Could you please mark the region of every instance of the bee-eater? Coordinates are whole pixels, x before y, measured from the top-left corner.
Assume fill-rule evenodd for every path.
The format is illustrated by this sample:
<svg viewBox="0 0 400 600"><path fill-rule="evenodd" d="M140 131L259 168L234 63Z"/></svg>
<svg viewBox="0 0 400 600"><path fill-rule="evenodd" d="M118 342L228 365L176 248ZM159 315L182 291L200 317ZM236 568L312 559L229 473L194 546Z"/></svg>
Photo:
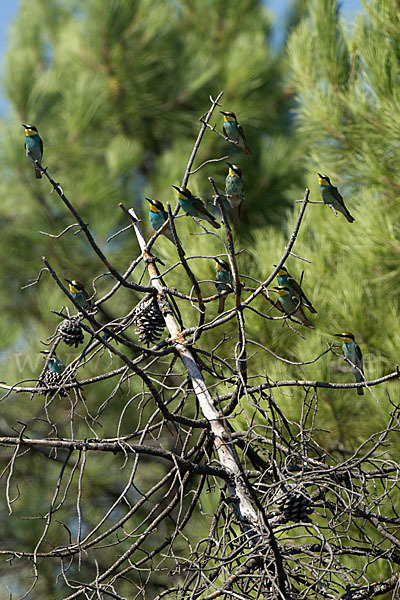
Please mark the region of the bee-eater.
<svg viewBox="0 0 400 600"><path fill-rule="evenodd" d="M319 187L322 199L324 203L332 207L336 210L342 213L348 221L350 223L354 222L355 219L353 218L345 206L343 198L337 188L331 184L329 177L325 175L318 173L319 179Z"/></svg>
<svg viewBox="0 0 400 600"><path fill-rule="evenodd" d="M179 204L183 210L187 215L208 221L214 228L220 228L220 224L216 220L214 216L209 212L207 210L203 202L200 198L193 196L189 189L185 187L179 187L172 185L177 191Z"/></svg>
<svg viewBox="0 0 400 600"><path fill-rule="evenodd" d="M156 231L168 220L168 215L164 208L162 203L157 200L153 200L149 198L145 198L149 203L149 221L153 229ZM167 226L163 231L163 235L167 238L174 243L172 232L170 226Z"/></svg>
<svg viewBox="0 0 400 600"><path fill-rule="evenodd" d="M251 155L252 153L249 147L242 128L238 122L235 113L231 112L219 111L224 115L223 130L226 136L231 140L235 141L239 147L243 150L245 154Z"/></svg>
<svg viewBox="0 0 400 600"><path fill-rule="evenodd" d="M232 208L230 203L226 197L225 195L220 195L219 199L222 203L225 211L225 214L230 221L232 220ZM214 217L217 218L221 216L220 210L219 209L219 205L216 203L215 205L211 204L210 206L209 204L209 210Z"/></svg>
<svg viewBox="0 0 400 600"><path fill-rule="evenodd" d="M308 308L310 312L315 313L317 312L305 295L301 287L297 281L290 275L285 266L281 266L279 270L277 276L277 281L280 286L287 286L290 290L292 297L295 297L304 306Z"/></svg>
<svg viewBox="0 0 400 600"><path fill-rule="evenodd" d="M49 358L47 366L49 370L53 372L58 374L62 374L65 369L65 367L63 364L54 353L53 353L51 357ZM50 351L46 350L40 352L44 354L48 356L49 352Z"/></svg>
<svg viewBox="0 0 400 600"><path fill-rule="evenodd" d="M33 163L35 170L36 178L42 178L41 170L37 167L33 161L36 160L41 163L43 152L43 144L42 140L39 135L37 129L34 125L30 125L22 124L25 129L25 145L26 153L28 157Z"/></svg>
<svg viewBox="0 0 400 600"><path fill-rule="evenodd" d="M86 310L92 307L88 299L89 297L87 293L84 288L83 284L76 280L72 280L65 279L69 285L69 294L80 306Z"/></svg>
<svg viewBox="0 0 400 600"><path fill-rule="evenodd" d="M236 229L239 224L240 206L244 197L244 185L241 176L241 170L238 166L228 163L229 168L225 183L225 192L233 212L233 223Z"/></svg>
<svg viewBox="0 0 400 600"><path fill-rule="evenodd" d="M351 364L350 368L355 378L356 382L360 382L364 381L363 359L361 349L355 341L354 333L346 332L339 334L333 334L337 337L340 337L342 341L342 349L345 357ZM361 395L365 394L363 388L357 388L357 394Z"/></svg>
<svg viewBox="0 0 400 600"><path fill-rule="evenodd" d="M292 295L290 288L286 285L281 285L274 288L279 294L279 304L282 310L285 314L293 316L297 318L305 325L308 327L314 328L312 324L307 318L304 313L299 301L296 297Z"/></svg>
<svg viewBox="0 0 400 600"><path fill-rule="evenodd" d="M232 290L232 280L233 282L232 273L229 264L225 261L219 258L213 258L216 262L216 282L215 286L218 292L228 290ZM218 312L219 314L223 312L226 298L226 296L221 296L219 299L219 303Z"/></svg>

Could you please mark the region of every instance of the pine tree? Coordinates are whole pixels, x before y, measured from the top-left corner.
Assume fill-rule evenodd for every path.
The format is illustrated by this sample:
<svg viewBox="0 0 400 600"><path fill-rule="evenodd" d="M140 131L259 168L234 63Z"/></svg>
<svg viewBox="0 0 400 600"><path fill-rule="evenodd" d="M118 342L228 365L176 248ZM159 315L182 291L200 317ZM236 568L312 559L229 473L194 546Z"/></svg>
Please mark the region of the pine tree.
<svg viewBox="0 0 400 600"><path fill-rule="evenodd" d="M0 436L6 509L1 508L4 553L19 558L20 571L12 570L14 586L43 597L72 598L81 595L158 598L224 597L232 592L237 598L374 597L396 588L398 459L395 443L400 414L397 408L395 263L398 246L395 156L397 14L393 3L372 4L351 31L345 28L334 0L294 1L287 55L271 48L271 22L262 3L254 0L160 2L153 0L84 1L39 0L35 11L24 1L14 28L4 81L15 116L2 130L9 143L2 148L4 203L2 250L13 248L4 273L2 322L5 374L16 386L0 385L5 391ZM181 212L170 224L177 234L174 244L159 235L151 246L145 196L176 206L175 186L188 178L190 187L222 221L222 228L209 232ZM317 308L311 330L277 312L272 266L284 261ZM389 381L357 397L351 372L331 334L352 329L363 348L367 381L389 373ZM246 186L240 227L233 234L222 212L227 159L240 164ZM356 223L351 224L318 201L317 172L327 172L342 192ZM35 122L45 142L43 179L38 181L23 151L21 122ZM220 109L236 111L254 154L249 157L223 139ZM233 273L223 315L217 313L215 257L227 258ZM87 304L73 304L63 279L82 280L91 297ZM50 355L38 356L43 347L55 352L65 366L49 369Z"/></svg>
<svg viewBox="0 0 400 600"><path fill-rule="evenodd" d="M208 130L194 167L211 157L231 154L243 169L247 198L242 212L244 240L246 229L281 220L295 189L302 189L300 166L296 166L301 150L291 143L290 92L285 85L283 52L271 47L271 18L259 0L168 3L156 0L84 1L38 0L33 11L29 2L22 0L18 17L12 28L3 85L11 106L10 119L1 124L4 143L1 150L3 202L0 250L6 258L3 274L1 322L4 378L9 382L37 378L45 363L39 351L45 349L62 318L50 311L77 311L44 269L36 283L44 255L60 277L82 281L94 301L115 285L106 268L94 255L78 225L67 230L61 237L55 237L75 222L44 177L38 182L25 155L22 123L35 123L44 142L43 163L82 216L109 261L123 273L138 248L130 235L122 234L108 243L107 239L126 225L126 218L117 206L120 201L137 209L148 235L146 195L175 204L176 196L171 184L179 184L200 125L199 118L209 106L209 97L224 89L223 108L238 113L254 153L251 160ZM24 434L35 437L95 438L96 422L101 421L101 436L111 438L134 431L154 413L145 403L137 412L134 395L141 392L141 384L131 379L132 395L121 418L122 393L111 379L82 390L79 400L69 402L53 394L46 398L17 396L18 402L8 402L2 434L12 435L8 426L21 419L28 424ZM83 468L81 455L71 458L60 448L44 471L41 452L32 452L20 469L20 501L13 505L13 518L2 518L4 536L13 539L12 546L32 550L44 529L42 520L31 521L27 531L16 516L27 514L36 515L43 510L43 492L47 483L57 478L65 460L67 478L81 468L90 473L91 486L85 486L83 502L87 508L80 527L91 527L122 493L129 478L108 454L100 462L89 457ZM100 322L129 313L143 296L122 287L99 315ZM206 177L213 174L222 192L227 168L225 161L209 166L191 179L191 190L210 200L213 191ZM47 536L52 545L68 544L67 529L79 526L67 516L73 508L68 496L57 514L66 527ZM51 564L43 563L35 592L46 597L56 593ZM100 376L108 355L102 352L78 370L77 379ZM180 231L187 227L191 254L200 254L203 240L188 233L199 230L186 219L176 221ZM139 488L146 489L165 470L162 464L148 473L141 470ZM79 351L60 343L56 352L66 366L78 355ZM199 264L195 276L214 279L214 266ZM94 578L93 565L83 562L77 577ZM174 254L160 238L156 243L165 261ZM174 447L171 433L162 428L159 433L166 447ZM182 275L173 273L167 283L172 286L182 283ZM151 598L158 584L150 583L146 592ZM102 554L103 565L108 563L112 548ZM222 115L215 113L215 124L221 129ZM146 517L143 511L133 519L137 524ZM114 359L111 366L122 369L123 364ZM199 521L198 535L207 535ZM21 582L31 577L22 570ZM85 332L85 347L92 337ZM132 349L133 359L140 353Z"/></svg>
<svg viewBox="0 0 400 600"><path fill-rule="evenodd" d="M288 47L292 81L297 98L295 113L297 133L308 144L303 161L311 200L319 201L318 173L326 173L340 190L355 221L350 225L340 214L336 217L326 205L310 205L294 252L312 262L308 264L291 257L285 265L298 280L304 270L303 286L319 313L315 319L316 329L303 340L286 330L265 332L264 343L285 359L297 362L311 360L333 342L332 334L342 331L353 331L363 349L366 379L379 378L397 368L399 329L397 292L399 233L397 134L399 13L397 4L389 1L365 3L364 11L358 15L353 27L343 21L336 0L310 1L309 13L293 31ZM320 442L334 454L350 453L385 426L398 400L398 381L374 389L374 395L355 400L351 390L339 396L328 391L320 391L317 424L327 432L318 434ZM346 371L339 359L329 353L315 364L303 366L271 363L267 373L274 379L302 379L324 381L343 381ZM272 229L271 235L258 235L253 246L255 259L269 255L276 264L286 237ZM368 568L368 582L386 581L381 589L389 594L395 583L391 561L379 560ZM298 419L300 392L288 400L281 396L281 405L287 417ZM398 493L388 493L390 500L384 515L397 521ZM389 436L387 457L396 465L399 460L396 439ZM376 536L367 518L363 533L373 541ZM348 566L359 568L357 559L347 561ZM263 272L265 261L259 261L259 278ZM259 331L260 323L256 318L252 328ZM379 484L373 494L379 497L381 490ZM289 223L294 223L294 214L289 216ZM355 534L349 520L349 532Z"/></svg>

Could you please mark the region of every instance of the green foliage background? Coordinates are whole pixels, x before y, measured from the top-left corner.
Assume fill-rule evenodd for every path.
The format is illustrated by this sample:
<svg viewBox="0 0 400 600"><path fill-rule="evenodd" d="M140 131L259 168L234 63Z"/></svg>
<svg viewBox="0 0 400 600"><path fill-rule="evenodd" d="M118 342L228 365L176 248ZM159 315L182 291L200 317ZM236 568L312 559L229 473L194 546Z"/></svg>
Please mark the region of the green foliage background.
<svg viewBox="0 0 400 600"><path fill-rule="evenodd" d="M107 238L127 223L118 206L119 201L140 211L149 235L144 196L176 204L172 185L180 182L210 96L224 89L223 108L237 112L253 152L251 158L239 153L208 130L194 166L227 153L242 167L246 190L242 224L236 239L240 272L263 281L281 255L294 224L305 186L311 188L311 200L319 200L316 172L327 172L341 191L355 220L353 226L321 204L309 205L294 251L312 264L290 257L286 265L298 280L304 268L303 287L317 309L314 332L299 328L304 340L278 322L266 321L248 310L245 315L248 336L290 361L310 361L332 343L332 332L352 330L363 350L368 380L393 371L398 361L399 321L398 317L400 177L399 164L400 95L399 70L400 22L392 1L368 2L352 28L343 23L334 0L314 0L293 3L286 41L279 50L271 46L271 19L267 10L258 0L200 0L196 1L122 0L37 0L33 11L30 2L23 0L10 40L3 85L12 107L8 119L2 122L0 243L2 288L0 295L1 379L9 383L37 377L42 365L38 352L59 321L51 312L68 302L46 274L36 286L20 289L42 269L41 255L45 255L61 277L76 278L89 287L94 277L105 273L82 235L71 232L56 240L38 232L58 233L73 221L45 180L36 181L23 149L22 122L36 123L45 143L44 163L78 210L113 265L122 272L139 250L131 231L107 244ZM317 426L324 430L319 440L332 453L339 447L353 448L385 425L390 409L386 391L398 402L397 382L360 397L353 392L320 392ZM2 500L0 516L6 547L30 550L38 539L41 525L33 520L29 530L19 517L43 512L43 487L58 476L60 464L43 474L43 457L38 453L30 460L17 462L21 493L10 519ZM281 363L249 342L249 375L282 379L353 380L341 360L329 354L314 364L299 367ZM114 456L89 457L86 469L90 483L85 486L89 522L95 522L126 482L120 459ZM14 427L17 421L27 421L30 435L48 435L41 399L11 395L2 401L3 428ZM206 199L212 198L207 176L213 175L222 192L226 171L224 162L209 165L190 178L189 188ZM188 218L180 218L176 224L188 255L204 254L204 236L189 235L200 230ZM303 390L277 392L275 398L290 419L298 417ZM112 315L125 315L140 298L122 289L106 306ZM101 436L114 437L121 408L116 397L103 414ZM113 384L107 382L84 391L91 411L95 413ZM50 408L63 436L70 437L68 406L57 400ZM213 260L197 259L191 263L198 280L214 280ZM47 567L37 590L58 597L51 568ZM167 266L177 259L167 240L157 240L155 248ZM107 354L80 373L86 378L110 368ZM187 293L190 289L178 268L167 277L167 283ZM133 402L125 415L121 429L126 432L136 425L137 415ZM108 274L96 281L97 298L113 285ZM194 325L198 315L180 303L186 327ZM206 240L208 255L223 251L217 239ZM222 333L204 336L200 342L213 349ZM76 437L88 437L83 417L75 430ZM150 477L141 470L137 484L144 489ZM197 520L199 537L208 530L201 518ZM166 583L163 572L150 595ZM202 284L205 295L213 293L213 283ZM255 307L265 312L269 306L260 298ZM227 335L235 336L233 322L225 327ZM387 450L397 461L398 451L394 444ZM212 514L213 498L203 499ZM4 465L11 451L1 449ZM132 396L142 385L132 381ZM152 476L163 467L151 464ZM60 350L64 363L73 358ZM187 405L186 414L193 416L194 406ZM211 120L221 127L220 114ZM238 429L246 424L237 418ZM4 499L4 476L0 491ZM232 344L225 353L232 356Z"/></svg>

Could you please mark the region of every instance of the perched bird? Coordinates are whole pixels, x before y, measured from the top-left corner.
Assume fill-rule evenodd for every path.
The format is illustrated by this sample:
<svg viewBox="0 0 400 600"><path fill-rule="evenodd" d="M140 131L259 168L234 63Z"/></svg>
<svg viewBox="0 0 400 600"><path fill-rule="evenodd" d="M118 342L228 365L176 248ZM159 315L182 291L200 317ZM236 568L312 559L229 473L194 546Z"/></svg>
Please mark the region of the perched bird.
<svg viewBox="0 0 400 600"><path fill-rule="evenodd" d="M36 178L42 178L41 170L37 167L33 161L36 160L41 163L43 152L43 144L42 140L39 135L37 129L34 125L30 125L22 124L25 129L25 145L26 153L28 157L33 163L35 170Z"/></svg>
<svg viewBox="0 0 400 600"><path fill-rule="evenodd" d="M364 381L363 359L361 349L355 341L354 333L346 332L339 334L333 334L337 337L340 337L342 341L342 348L344 356L351 364L350 368L355 378L356 382L360 382ZM365 394L363 388L357 388L357 394L361 395Z"/></svg>
<svg viewBox="0 0 400 600"><path fill-rule="evenodd" d="M355 219L351 215L347 209L344 203L343 198L336 187L332 185L328 176L318 173L319 179L319 187L322 199L324 203L332 207L336 210L340 212L345 216L349 223L353 223Z"/></svg>
<svg viewBox="0 0 400 600"><path fill-rule="evenodd" d="M229 168L225 183L225 193L232 209L233 213L233 223L236 229L239 224L240 207L244 197L244 185L241 176L241 170L238 166L228 163Z"/></svg>
<svg viewBox="0 0 400 600"><path fill-rule="evenodd" d="M313 328L312 324L307 318L304 313L299 301L296 297L292 295L290 288L286 285L281 285L274 288L279 294L279 303L276 307L281 310L286 314L298 318L305 326Z"/></svg>
<svg viewBox="0 0 400 600"><path fill-rule="evenodd" d="M216 282L215 286L218 293L227 290L232 290L232 280L233 282L232 273L229 264L225 261L219 258L213 258L216 262ZM219 299L219 303L218 312L219 314L223 312L226 298L226 296L221 296Z"/></svg>
<svg viewBox="0 0 400 600"><path fill-rule="evenodd" d="M231 140L235 141L239 147L243 150L245 154L251 155L252 153L249 147L242 128L238 122L235 113L231 112L219 111L224 115L223 130L226 136Z"/></svg>
<svg viewBox="0 0 400 600"><path fill-rule="evenodd" d="M65 367L63 364L54 353L53 353L51 357L49 358L47 366L48 370L52 372L57 374L61 374L65 371ZM51 352L47 350L43 351L40 352L43 354L47 355Z"/></svg>
<svg viewBox="0 0 400 600"><path fill-rule="evenodd" d="M230 221L232 221L232 218L233 214L231 205L225 195L221 195L220 194L219 199L222 203L225 211L225 214ZM209 211L215 218L220 218L221 214L218 203L213 204L209 205L208 209Z"/></svg>
<svg viewBox="0 0 400 600"><path fill-rule="evenodd" d="M214 228L220 228L220 224L216 220L214 216L209 212L207 210L203 202L200 198L193 196L189 189L185 187L179 187L172 185L177 191L179 204L183 210L187 215L208 221Z"/></svg>
<svg viewBox="0 0 400 600"><path fill-rule="evenodd" d="M76 280L72 280L65 279L69 285L69 294L82 308L87 309L91 308L91 305L88 299L89 297L87 293L84 288L83 284Z"/></svg>
<svg viewBox="0 0 400 600"><path fill-rule="evenodd" d="M149 221L153 229L156 231L168 220L168 215L164 208L162 203L157 200L153 200L149 198L145 198L149 203ZM170 226L167 226L162 232L165 237L174 243L172 232Z"/></svg>
<svg viewBox="0 0 400 600"><path fill-rule="evenodd" d="M277 281L280 286L287 286L290 290L292 297L294 297L304 306L308 308L310 312L315 313L317 312L305 295L301 287L297 281L290 275L285 266L281 266L279 270L277 276Z"/></svg>
<svg viewBox="0 0 400 600"><path fill-rule="evenodd" d="M57 393L62 397L68 396L67 391L62 387L63 383L65 367L61 361L58 358L55 353L52 353L48 360L47 368L42 377L39 381L39 385L42 385L46 388L56 386L58 387ZM46 359L50 352L51 351L46 350L40 352L46 355ZM73 378L71 381L75 381Z"/></svg>

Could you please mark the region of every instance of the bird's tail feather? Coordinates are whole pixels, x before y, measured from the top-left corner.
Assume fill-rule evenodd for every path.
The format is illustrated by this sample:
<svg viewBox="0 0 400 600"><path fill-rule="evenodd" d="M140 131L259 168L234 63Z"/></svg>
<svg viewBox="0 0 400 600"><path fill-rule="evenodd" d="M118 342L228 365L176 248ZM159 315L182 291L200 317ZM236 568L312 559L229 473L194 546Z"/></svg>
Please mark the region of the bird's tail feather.
<svg viewBox="0 0 400 600"><path fill-rule="evenodd" d="M353 371L354 376L357 383L364 381L364 378L360 371L357 369L355 372ZM357 390L357 394L360 395L364 395L364 389L362 388L356 388Z"/></svg>
<svg viewBox="0 0 400 600"><path fill-rule="evenodd" d="M310 322L304 313L301 309L298 309L294 316L298 318L305 326L312 328L314 328L314 326L311 321Z"/></svg>
<svg viewBox="0 0 400 600"><path fill-rule="evenodd" d="M311 302L305 297L304 292L301 297L302 305L306 307L312 313L317 313L316 309L312 306Z"/></svg>
<svg viewBox="0 0 400 600"><path fill-rule="evenodd" d="M221 227L221 226L214 218L211 214L207 214L205 218L213 227L217 229Z"/></svg>
<svg viewBox="0 0 400 600"><path fill-rule="evenodd" d="M346 213L345 215L347 220L348 220L349 223L352 223L356 220L349 214L351 213Z"/></svg>
<svg viewBox="0 0 400 600"><path fill-rule="evenodd" d="M349 212L347 208L344 205L343 207L343 211L342 211L344 215L349 223L353 223L355 220Z"/></svg>
<svg viewBox="0 0 400 600"><path fill-rule="evenodd" d="M247 143L245 141L242 146L241 146L245 154L250 155L252 155L252 152L249 147Z"/></svg>
<svg viewBox="0 0 400 600"><path fill-rule="evenodd" d="M306 306L311 313L317 313L316 309L310 304L304 304L304 306Z"/></svg>

